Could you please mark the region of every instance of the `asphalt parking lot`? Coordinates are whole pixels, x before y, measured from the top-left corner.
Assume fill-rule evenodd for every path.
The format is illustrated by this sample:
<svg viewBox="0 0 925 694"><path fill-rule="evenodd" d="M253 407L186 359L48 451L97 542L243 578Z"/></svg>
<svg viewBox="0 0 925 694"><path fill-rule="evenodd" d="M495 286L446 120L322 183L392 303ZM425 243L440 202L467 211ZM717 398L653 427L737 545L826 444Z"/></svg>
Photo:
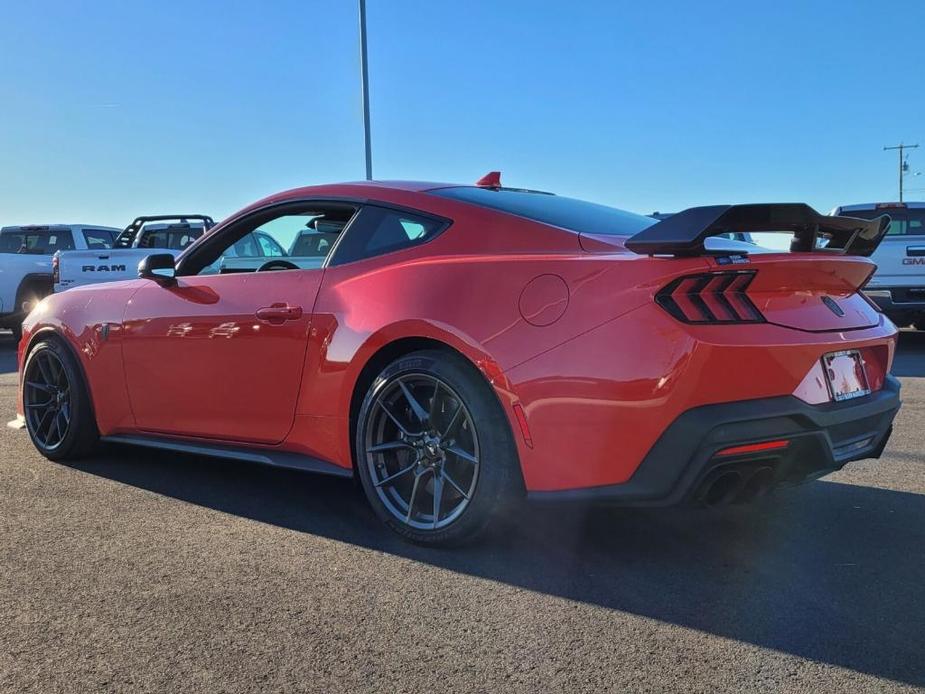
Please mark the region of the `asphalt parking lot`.
<svg viewBox="0 0 925 694"><path fill-rule="evenodd" d="M172 691L549 691L652 690L880 691L925 688L925 334L904 333L894 371L903 380L905 404L892 441L880 462L856 463L824 480L778 495L758 506L720 511L528 508L477 546L446 552L405 545L380 526L351 482L188 456L112 448L74 467L50 463L36 454L23 431L0 429L0 692ZM16 384L14 345L0 336L0 413L4 422L13 416Z"/></svg>

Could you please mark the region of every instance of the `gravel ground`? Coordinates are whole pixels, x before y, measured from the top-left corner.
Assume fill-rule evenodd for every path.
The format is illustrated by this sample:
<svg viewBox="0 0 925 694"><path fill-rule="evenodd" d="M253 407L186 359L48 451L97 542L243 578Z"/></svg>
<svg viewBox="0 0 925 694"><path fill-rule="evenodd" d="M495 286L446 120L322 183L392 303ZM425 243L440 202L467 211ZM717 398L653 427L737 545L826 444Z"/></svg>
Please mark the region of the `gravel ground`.
<svg viewBox="0 0 925 694"><path fill-rule="evenodd" d="M721 511L561 509L528 509L477 546L451 551L424 550L401 543L379 525L351 482L182 455L113 448L76 466L55 465L36 454L23 431L0 429L0 691L7 692L481 691L901 691L925 687L925 334L904 333L895 370L904 382L904 407L883 460L855 464L821 481L778 495L758 506ZM16 381L13 344L0 338L0 413L13 414Z"/></svg>

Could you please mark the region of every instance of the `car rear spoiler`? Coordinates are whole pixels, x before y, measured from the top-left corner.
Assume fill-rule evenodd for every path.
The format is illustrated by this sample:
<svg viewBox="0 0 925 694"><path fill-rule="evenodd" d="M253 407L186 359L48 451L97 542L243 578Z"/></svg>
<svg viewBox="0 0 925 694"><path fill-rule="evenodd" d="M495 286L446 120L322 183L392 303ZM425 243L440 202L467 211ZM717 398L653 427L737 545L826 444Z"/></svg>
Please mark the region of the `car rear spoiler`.
<svg viewBox="0 0 925 694"><path fill-rule="evenodd" d="M115 241L114 246L115 248L131 247L138 232L145 224L152 222L161 222L174 221L181 225L189 226L190 221L197 221L202 223L205 231L207 231L216 224L210 216L197 214L191 215L162 215L140 216L135 218L119 235Z"/></svg>
<svg viewBox="0 0 925 694"><path fill-rule="evenodd" d="M878 246L889 226L890 218L886 215L870 220L841 216L827 216L802 203L774 203L768 204L721 205L689 208L651 226L636 234L625 242L624 246L635 253L648 255L696 256L710 254L705 248L705 241L708 237L732 232L793 232L790 251L837 253L869 257Z"/></svg>

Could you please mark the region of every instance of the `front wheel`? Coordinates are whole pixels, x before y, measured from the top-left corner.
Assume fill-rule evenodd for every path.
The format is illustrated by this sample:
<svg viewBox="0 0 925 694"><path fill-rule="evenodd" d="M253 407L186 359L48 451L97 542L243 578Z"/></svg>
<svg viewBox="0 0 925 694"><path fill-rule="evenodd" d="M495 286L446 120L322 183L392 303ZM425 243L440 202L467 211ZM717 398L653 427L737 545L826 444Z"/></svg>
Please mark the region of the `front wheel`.
<svg viewBox="0 0 925 694"><path fill-rule="evenodd" d="M468 362L454 355L436 351L421 351L402 357L390 364L374 381L360 409L355 440L358 471L365 493L378 516L393 530L413 542L430 545L452 545L473 539L516 491L517 459L507 420L488 384Z"/></svg>
<svg viewBox="0 0 925 694"><path fill-rule="evenodd" d="M23 370L23 403L26 427L34 446L44 456L53 460L68 460L82 457L90 452L98 440L98 434L84 380L75 358L69 350L57 340L47 339L38 343L29 354Z"/></svg>

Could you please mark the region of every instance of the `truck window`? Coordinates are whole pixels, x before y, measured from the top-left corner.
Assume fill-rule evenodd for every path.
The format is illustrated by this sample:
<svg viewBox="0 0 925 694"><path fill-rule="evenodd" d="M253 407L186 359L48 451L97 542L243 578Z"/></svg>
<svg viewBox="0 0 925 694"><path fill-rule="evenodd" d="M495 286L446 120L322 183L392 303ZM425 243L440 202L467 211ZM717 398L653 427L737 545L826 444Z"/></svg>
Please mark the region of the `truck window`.
<svg viewBox="0 0 925 694"><path fill-rule="evenodd" d="M203 234L203 229L191 228L144 230L142 239L138 246L144 248L151 248L177 250L183 250Z"/></svg>
<svg viewBox="0 0 925 694"><path fill-rule="evenodd" d="M233 244L234 252L234 256L240 258L253 258L262 256L261 250L253 233L252 232Z"/></svg>
<svg viewBox="0 0 925 694"><path fill-rule="evenodd" d="M103 250L112 248L114 240L114 234L111 230L97 229L84 229L83 234L88 249L93 250Z"/></svg>
<svg viewBox="0 0 925 694"><path fill-rule="evenodd" d="M60 250L73 250L75 247L71 231L67 229L54 230L42 229L35 230L27 229L18 229L3 232L0 236L0 252L45 255L50 255Z"/></svg>
<svg viewBox="0 0 925 694"><path fill-rule="evenodd" d="M846 216L867 219L873 219L887 213L891 217L891 222L887 232L887 236L908 235L925 235L925 208L880 208L873 210L851 210L840 213Z"/></svg>
<svg viewBox="0 0 925 694"><path fill-rule="evenodd" d="M255 235L259 243L264 256L267 257L281 257L286 255L285 251L275 239L268 234L263 232L255 232Z"/></svg>

